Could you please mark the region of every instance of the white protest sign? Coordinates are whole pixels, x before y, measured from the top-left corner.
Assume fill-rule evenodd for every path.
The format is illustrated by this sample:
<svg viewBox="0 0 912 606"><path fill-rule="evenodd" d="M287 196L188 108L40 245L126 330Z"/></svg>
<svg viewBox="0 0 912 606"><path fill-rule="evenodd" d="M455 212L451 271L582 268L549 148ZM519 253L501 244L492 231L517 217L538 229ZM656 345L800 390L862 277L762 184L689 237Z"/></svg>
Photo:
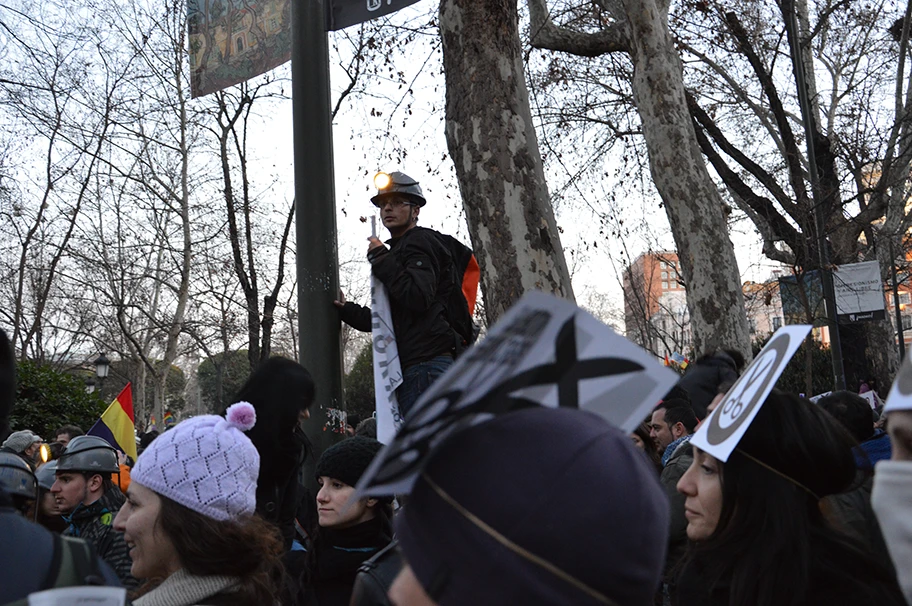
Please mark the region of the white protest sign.
<svg viewBox="0 0 912 606"><path fill-rule="evenodd" d="M506 313L481 342L466 351L421 397L391 444L378 455L358 483L358 495L408 493L430 452L448 436L462 428L485 421L496 415L534 406L579 408L598 414L625 432L630 433L677 381L678 375L660 365L653 356L619 335L571 302L541 293L530 293Z"/></svg>
<svg viewBox="0 0 912 606"><path fill-rule="evenodd" d="M884 289L881 275L879 262L871 261L838 266L833 274L836 310L839 322L844 323L885 320L885 310Z"/></svg>
<svg viewBox="0 0 912 606"><path fill-rule="evenodd" d="M906 355L899 370L896 375L884 407L884 412L889 412L897 410L912 410L912 356Z"/></svg>
<svg viewBox="0 0 912 606"><path fill-rule="evenodd" d="M780 328L746 369L713 412L701 425L690 442L719 460L726 461L752 422L786 366L812 327L807 325L793 325Z"/></svg>
<svg viewBox="0 0 912 606"><path fill-rule="evenodd" d="M127 590L122 588L90 586L79 586L54 589L29 594L27 602L29 606L121 606L127 603Z"/></svg>
<svg viewBox="0 0 912 606"><path fill-rule="evenodd" d="M402 421L396 396L395 390L403 381L402 371L393 326L388 296L385 287L379 279L372 275L371 280L371 299L373 365L378 441L387 444L393 439Z"/></svg>
<svg viewBox="0 0 912 606"><path fill-rule="evenodd" d="M873 410L876 410L882 403L880 399L874 391L866 391L868 392L858 394L867 401Z"/></svg>

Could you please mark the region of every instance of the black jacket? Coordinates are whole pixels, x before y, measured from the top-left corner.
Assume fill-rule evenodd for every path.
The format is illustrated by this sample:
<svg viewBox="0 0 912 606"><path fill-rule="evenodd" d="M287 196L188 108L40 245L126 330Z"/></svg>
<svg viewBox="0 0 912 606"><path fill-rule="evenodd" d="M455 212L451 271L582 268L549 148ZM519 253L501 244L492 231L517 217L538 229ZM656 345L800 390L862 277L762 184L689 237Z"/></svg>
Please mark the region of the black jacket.
<svg viewBox="0 0 912 606"><path fill-rule="evenodd" d="M361 565L356 576L351 599L351 606L391 606L388 596L388 592L393 582L402 569L403 565L402 555L398 548L398 542L393 542Z"/></svg>
<svg viewBox="0 0 912 606"><path fill-rule="evenodd" d="M295 520L298 508L300 487L299 482L300 471L311 447L302 431L296 427L293 440L288 443L285 449L272 452L268 457L261 453L261 466L256 488L256 513L269 522L277 526L282 536L285 550L290 550L295 536Z"/></svg>
<svg viewBox="0 0 912 606"><path fill-rule="evenodd" d="M98 500L87 506L79 505L70 516L64 518L70 524L63 534L78 537L92 543L100 557L111 566L126 588L135 588L139 582L130 574L132 562L122 533L113 528L113 521L126 499L117 487L112 487Z"/></svg>
<svg viewBox="0 0 912 606"><path fill-rule="evenodd" d="M386 286L402 369L453 351L459 339L447 320L445 304L453 288L459 288L454 262L450 253L441 241L439 232L415 226L400 237L388 240L389 250L374 253L371 258L372 272ZM342 320L357 330L368 332L372 330L371 309L348 301L340 312Z"/></svg>
<svg viewBox="0 0 912 606"><path fill-rule="evenodd" d="M291 577L298 579L297 595L294 602L300 606L349 606L356 575L362 563L376 554L390 543L391 539L388 533L388 523L378 517L344 529L331 529L321 528L316 531L314 542L307 547L315 551L315 557L308 557L307 552L297 551L290 552L285 558L286 568Z"/></svg>
<svg viewBox="0 0 912 606"><path fill-rule="evenodd" d="M693 462L693 449L688 441L678 445L661 472L660 481L670 504L670 518L669 546L665 570L666 580L685 553L688 543L688 539L686 531L688 524L685 514L685 505L686 497L677 490L677 484L687 470Z"/></svg>

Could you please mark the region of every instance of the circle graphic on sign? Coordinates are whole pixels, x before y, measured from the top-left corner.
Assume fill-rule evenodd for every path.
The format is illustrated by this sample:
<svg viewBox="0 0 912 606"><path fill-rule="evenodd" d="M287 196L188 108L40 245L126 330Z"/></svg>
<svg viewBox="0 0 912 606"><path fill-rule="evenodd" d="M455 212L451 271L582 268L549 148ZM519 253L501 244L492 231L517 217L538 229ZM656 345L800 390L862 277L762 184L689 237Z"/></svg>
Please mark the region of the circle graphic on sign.
<svg viewBox="0 0 912 606"><path fill-rule="evenodd" d="M754 410L761 405L768 390L786 361L786 355L790 339L786 332L772 339L758 357L732 388L729 394L720 404L720 409L710 417L706 438L711 445L719 445L736 433L741 426L751 418Z"/></svg>

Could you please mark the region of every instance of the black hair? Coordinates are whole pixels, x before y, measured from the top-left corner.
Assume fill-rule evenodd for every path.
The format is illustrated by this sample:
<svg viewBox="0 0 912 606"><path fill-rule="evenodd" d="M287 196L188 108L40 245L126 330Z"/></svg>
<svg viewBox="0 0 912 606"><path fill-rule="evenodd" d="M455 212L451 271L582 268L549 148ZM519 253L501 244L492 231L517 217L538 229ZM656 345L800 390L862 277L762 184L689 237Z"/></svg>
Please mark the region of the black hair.
<svg viewBox="0 0 912 606"><path fill-rule="evenodd" d="M677 384L668 391L662 399L662 402L674 400L682 400L690 404L691 400L689 394L686 389Z"/></svg>
<svg viewBox="0 0 912 606"><path fill-rule="evenodd" d="M698 422L692 407L688 401L680 399L671 399L667 400L663 400L654 410L664 409L665 413L664 420L670 428L679 422L683 424L689 434L693 433Z"/></svg>
<svg viewBox="0 0 912 606"><path fill-rule="evenodd" d="M55 442L48 443L48 447L50 454L50 460L54 460L59 459L65 450L65 446L60 442Z"/></svg>
<svg viewBox="0 0 912 606"><path fill-rule="evenodd" d="M827 413L794 395L773 391L726 462L721 464L722 506L718 524L710 537L696 546L688 555L688 563L698 562L706 575L701 581L705 587L729 586L729 605L778 606L784 604L805 604L814 602L812 571L825 571L851 583L862 569L865 573L863 591L877 604L895 603L895 578L859 543L831 526L821 511L818 498L841 492L853 483L855 468L850 436ZM683 581L688 574L686 563L680 577Z"/></svg>
<svg viewBox="0 0 912 606"><path fill-rule="evenodd" d="M871 407L866 400L857 394L846 391L837 391L820 398L817 402L818 406L834 417L849 433L859 443L869 439L874 433L875 414Z"/></svg>
<svg viewBox="0 0 912 606"><path fill-rule="evenodd" d="M61 434L67 434L69 437L71 439L78 436L85 435L84 431L77 426L73 425L64 425L56 430L54 433L55 438Z"/></svg>
<svg viewBox="0 0 912 606"><path fill-rule="evenodd" d="M234 397L233 402L247 401L256 409L256 424L246 434L257 449L261 459L259 483L284 483L303 460L304 448L303 432L297 431L300 412L310 408L315 398L315 384L311 375L301 364L286 358L274 357L265 361L247 380Z"/></svg>
<svg viewBox="0 0 912 606"><path fill-rule="evenodd" d="M661 457L656 448L655 443L650 435L649 427L646 422L643 422L635 428L633 433L638 437L644 445L644 452L659 474L661 474L662 467L661 462Z"/></svg>

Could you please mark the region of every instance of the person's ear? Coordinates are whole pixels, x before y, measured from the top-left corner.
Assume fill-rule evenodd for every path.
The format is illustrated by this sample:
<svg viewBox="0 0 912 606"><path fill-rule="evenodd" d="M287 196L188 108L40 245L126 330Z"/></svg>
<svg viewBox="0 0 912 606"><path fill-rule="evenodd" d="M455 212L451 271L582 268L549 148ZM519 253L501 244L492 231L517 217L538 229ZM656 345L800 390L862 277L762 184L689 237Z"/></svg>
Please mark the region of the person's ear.
<svg viewBox="0 0 912 606"><path fill-rule="evenodd" d="M88 489L93 492L98 491L102 487L103 483L103 477L98 474L91 476L87 482Z"/></svg>
<svg viewBox="0 0 912 606"><path fill-rule="evenodd" d="M415 205L415 206L411 207L413 208L412 221L416 223L418 219L418 215L420 214L420 206Z"/></svg>
<svg viewBox="0 0 912 606"><path fill-rule="evenodd" d="M380 501L376 498L369 498L366 500L366 504L368 508L373 508L377 506L379 502Z"/></svg>
<svg viewBox="0 0 912 606"><path fill-rule="evenodd" d="M672 435L676 438L682 437L687 434L686 429L682 422L679 422L674 424L672 428Z"/></svg>

